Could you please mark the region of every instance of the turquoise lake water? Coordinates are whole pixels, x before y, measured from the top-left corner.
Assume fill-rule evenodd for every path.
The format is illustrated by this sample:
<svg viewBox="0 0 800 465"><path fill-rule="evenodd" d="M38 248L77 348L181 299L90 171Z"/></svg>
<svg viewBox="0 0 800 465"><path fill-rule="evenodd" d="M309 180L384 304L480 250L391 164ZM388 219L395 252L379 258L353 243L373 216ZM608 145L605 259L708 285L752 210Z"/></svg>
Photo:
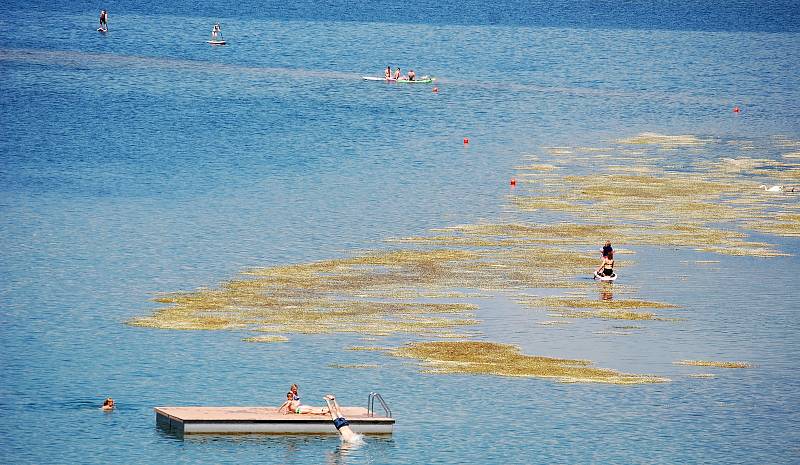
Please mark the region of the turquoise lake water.
<svg viewBox="0 0 800 465"><path fill-rule="evenodd" d="M217 6L120 2L109 4L109 34L96 33L98 6L86 3L2 5L0 59L0 364L0 462L7 463L743 463L799 463L800 243L796 238L768 237L789 257L759 258L722 256L685 249L634 246L636 264L625 270L625 282L643 299L676 303L690 316L680 323L650 325L626 337L594 335L612 327L608 321L588 320L554 328L538 324L544 317L502 295L478 301L480 340L517 344L527 354L592 360L598 367L669 377L670 383L636 386L563 384L543 379L421 374L415 363L374 352L344 350L359 343L357 335L293 335L287 344L250 344L240 340L251 333L232 331L168 331L125 326L127 320L153 312L156 293L215 286L247 268L343 257L357 250L389 248L386 239L423 234L432 228L487 221L536 221L538 217L509 209L509 180L530 153L548 163L548 146L604 146L642 131L754 142L753 157L780 159L781 153L765 142L777 137L800 141L800 37L797 2L733 2L726 10L703 2L570 4L503 2L492 7L473 1L432 5L424 2L317 5L311 3ZM278 405L290 383L299 383L304 402L317 405L331 391L346 405L365 405L369 391L381 392L398 420L391 438L369 437L361 447L346 447L334 436L176 436L157 429L152 408L159 405ZM379 75L387 64L438 77L437 89L361 81L361 75ZM744 371L675 366L680 359L747 360L756 366ZM211 48L205 42L215 20L230 45ZM97 409L105 396L114 396L120 408L106 415ZM332 369L331 364L378 364L372 369ZM723 147L705 155L713 159L731 155ZM716 379L693 379L687 375L711 372ZM709 266L689 266L696 261L719 261ZM393 335L385 346L407 342Z"/></svg>

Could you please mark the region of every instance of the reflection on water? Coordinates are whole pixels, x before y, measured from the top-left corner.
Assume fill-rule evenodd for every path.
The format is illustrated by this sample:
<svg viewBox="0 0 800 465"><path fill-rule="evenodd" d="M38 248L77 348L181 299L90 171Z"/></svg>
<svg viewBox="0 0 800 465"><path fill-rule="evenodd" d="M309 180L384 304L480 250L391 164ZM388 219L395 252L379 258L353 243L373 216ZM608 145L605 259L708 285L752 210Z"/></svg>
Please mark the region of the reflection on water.
<svg viewBox="0 0 800 465"><path fill-rule="evenodd" d="M609 283L601 283L598 285L599 289L599 293L600 299L605 301L609 301L613 300L613 284Z"/></svg>
<svg viewBox="0 0 800 465"><path fill-rule="evenodd" d="M358 441L352 442L342 440L335 450L326 454L326 463L330 465L345 465L352 462L348 460L357 451L366 445L362 435L359 435L360 437Z"/></svg>

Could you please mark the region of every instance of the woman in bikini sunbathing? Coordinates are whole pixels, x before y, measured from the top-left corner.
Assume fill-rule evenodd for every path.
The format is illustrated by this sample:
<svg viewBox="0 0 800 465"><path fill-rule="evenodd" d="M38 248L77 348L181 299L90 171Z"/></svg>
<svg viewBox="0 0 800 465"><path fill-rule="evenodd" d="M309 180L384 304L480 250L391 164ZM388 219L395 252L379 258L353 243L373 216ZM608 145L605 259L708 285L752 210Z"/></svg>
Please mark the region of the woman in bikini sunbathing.
<svg viewBox="0 0 800 465"><path fill-rule="evenodd" d="M289 414L328 414L329 409L325 407L314 407L300 404L299 400L295 400L293 392L289 391L286 395L287 399L278 409L278 413Z"/></svg>

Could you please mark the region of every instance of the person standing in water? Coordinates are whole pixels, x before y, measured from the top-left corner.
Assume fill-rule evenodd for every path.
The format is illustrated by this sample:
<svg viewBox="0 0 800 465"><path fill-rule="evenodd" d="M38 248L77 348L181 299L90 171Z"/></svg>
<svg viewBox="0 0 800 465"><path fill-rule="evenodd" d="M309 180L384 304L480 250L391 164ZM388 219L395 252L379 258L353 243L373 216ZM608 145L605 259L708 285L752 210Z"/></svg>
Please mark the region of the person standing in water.
<svg viewBox="0 0 800 465"><path fill-rule="evenodd" d="M350 428L349 423L344 417L342 412L334 396L329 394L324 397L324 398L328 405L328 411L333 421L334 425L344 441L349 442L357 442L361 441L361 437Z"/></svg>
<svg viewBox="0 0 800 465"><path fill-rule="evenodd" d="M105 9L101 10L99 15L100 29L104 31L108 31L107 20L107 12Z"/></svg>

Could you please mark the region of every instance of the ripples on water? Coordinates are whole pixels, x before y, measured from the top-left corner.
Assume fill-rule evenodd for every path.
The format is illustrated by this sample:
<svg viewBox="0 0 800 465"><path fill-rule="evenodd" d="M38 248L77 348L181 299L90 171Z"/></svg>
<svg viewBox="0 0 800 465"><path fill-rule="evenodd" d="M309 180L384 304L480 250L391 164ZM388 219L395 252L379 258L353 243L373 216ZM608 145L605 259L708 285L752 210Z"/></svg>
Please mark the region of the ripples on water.
<svg viewBox="0 0 800 465"><path fill-rule="evenodd" d="M90 13L48 14L17 8L2 24L9 36L0 53L4 79L0 96L0 226L3 371L0 375L0 458L15 463L112 462L423 463L682 462L790 463L798 460L796 361L798 357L796 310L799 268L796 256L761 259L713 256L680 249L638 248L623 281L643 298L680 304L684 321L648 323L622 337L607 320L581 320L558 326L538 325L546 317L502 297L479 301L484 340L519 344L523 353L593 360L597 366L671 377L671 384L630 387L557 384L546 380L421 374L416 366L371 352L342 350L364 343L355 335L296 335L286 344L244 344L241 333L156 331L125 326L123 322L153 309L148 299L159 292L215 285L245 268L342 256L355 249L383 247L383 239L419 234L432 227L516 218L506 207L509 178L526 153L552 160L542 146L596 146L645 131L755 139L777 134L800 139L796 65L800 48L797 33L696 32L665 30L586 29L503 26L437 24L389 25L375 22L283 21L220 15L230 47L210 49L203 43L215 17L213 13L187 18L111 11L109 35L96 34L94 4ZM381 391L399 420L393 438L368 438L361 448L346 448L336 436L207 436L179 438L156 429L152 407L159 405L276 405L291 382L298 382L309 404L333 390L344 404L363 405L370 390ZM387 64L438 76L440 91L361 82L360 75L379 73ZM747 360L754 369L728 370L673 365L679 359ZM106 414L98 409L105 396L115 397L120 409ZM776 240L781 250L800 253L796 238ZM335 364L379 364L375 369L336 369ZM742 104L744 114L733 119L730 107ZM445 6L424 9L446 17ZM713 372L713 380L686 377Z"/></svg>

